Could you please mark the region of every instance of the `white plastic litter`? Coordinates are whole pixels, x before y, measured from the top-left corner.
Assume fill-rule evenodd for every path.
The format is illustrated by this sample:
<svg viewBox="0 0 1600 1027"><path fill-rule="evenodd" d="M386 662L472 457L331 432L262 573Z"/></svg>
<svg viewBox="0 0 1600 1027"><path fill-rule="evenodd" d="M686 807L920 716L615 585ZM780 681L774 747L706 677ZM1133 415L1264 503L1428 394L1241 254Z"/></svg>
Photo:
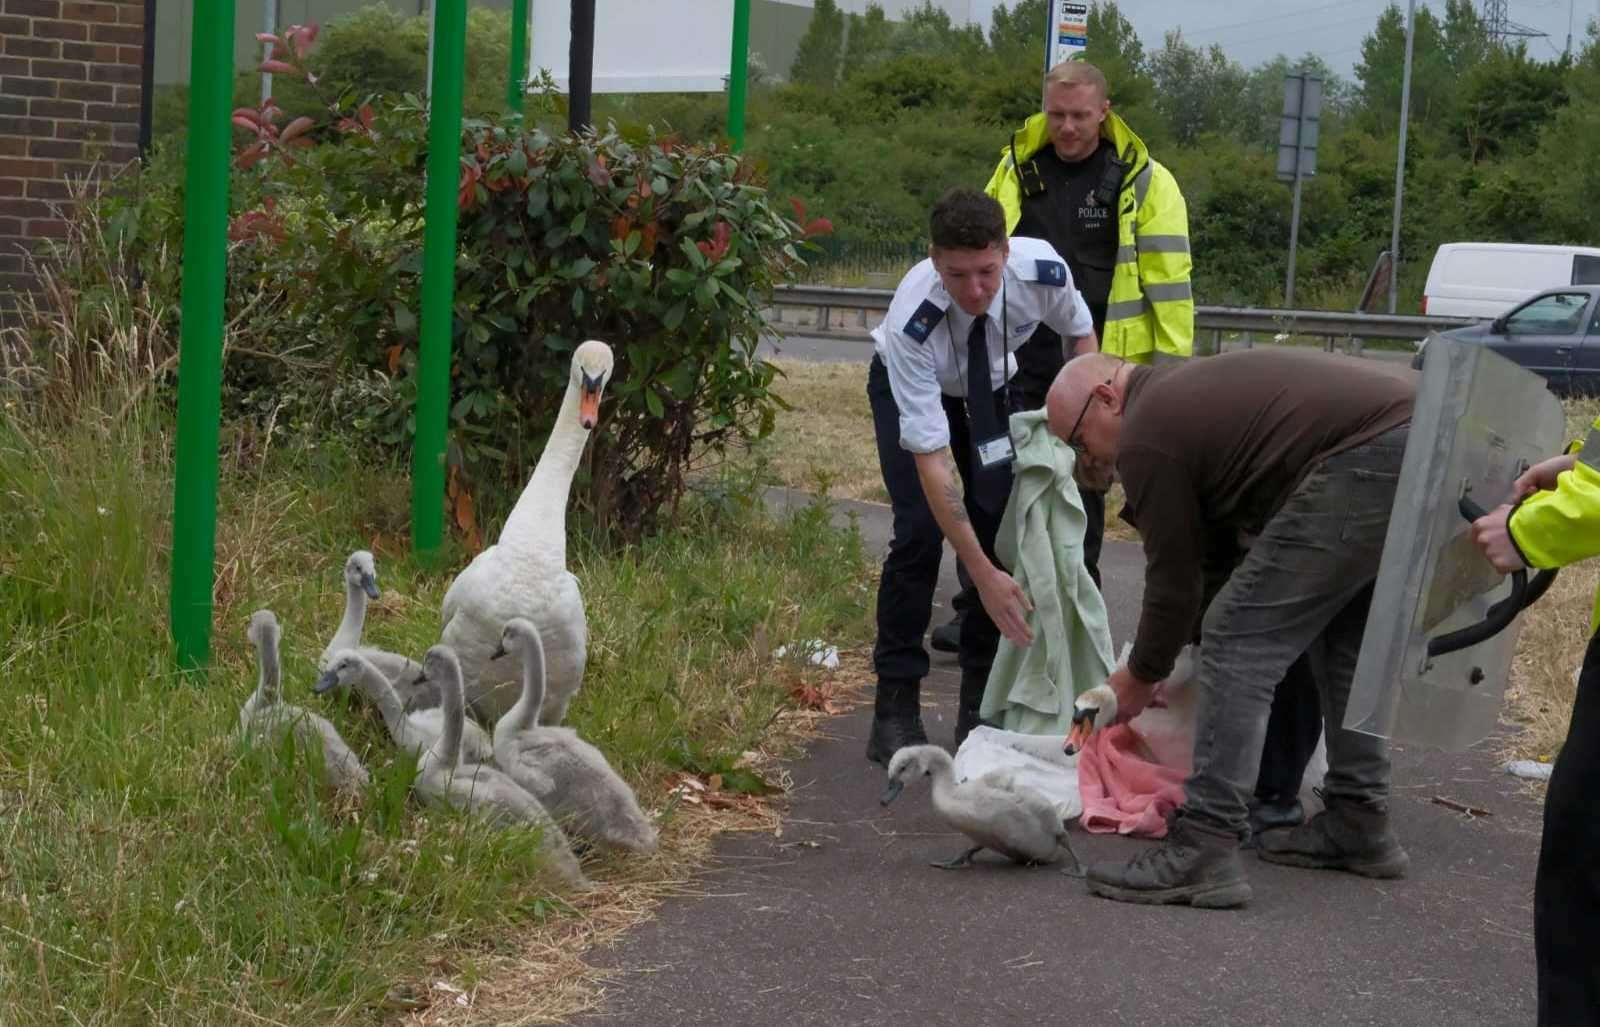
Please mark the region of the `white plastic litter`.
<svg viewBox="0 0 1600 1027"><path fill-rule="evenodd" d="M1056 736L1023 734L980 725L969 733L954 758L954 770L957 781L970 780L994 771L1010 772L1016 784L1034 788L1051 801L1064 821L1076 820L1084 811L1078 783L1077 756L1068 757L1061 750L1063 739Z"/></svg>
<svg viewBox="0 0 1600 1027"><path fill-rule="evenodd" d="M816 639L797 644L797 652L808 659L810 663L829 669L837 669L839 665L838 651L836 647L827 645L824 641ZM781 646L772 654L777 658L782 658L788 651L789 646Z"/></svg>
<svg viewBox="0 0 1600 1027"><path fill-rule="evenodd" d="M1529 780L1549 780L1554 764L1530 760L1518 760L1505 763L1505 770L1513 776Z"/></svg>

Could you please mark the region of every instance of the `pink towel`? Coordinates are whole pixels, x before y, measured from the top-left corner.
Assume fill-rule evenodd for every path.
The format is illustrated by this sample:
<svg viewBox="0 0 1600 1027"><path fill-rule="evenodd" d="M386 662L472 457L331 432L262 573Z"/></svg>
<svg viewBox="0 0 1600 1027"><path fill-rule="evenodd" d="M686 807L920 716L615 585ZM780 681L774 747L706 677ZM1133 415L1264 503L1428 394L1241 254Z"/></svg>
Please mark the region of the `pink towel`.
<svg viewBox="0 0 1600 1027"><path fill-rule="evenodd" d="M1086 831L1163 838L1167 832L1166 814L1184 803L1183 783L1190 769L1186 766L1170 766L1155 762L1139 732L1126 723L1093 733L1078 759L1079 787L1084 806L1081 822Z"/></svg>

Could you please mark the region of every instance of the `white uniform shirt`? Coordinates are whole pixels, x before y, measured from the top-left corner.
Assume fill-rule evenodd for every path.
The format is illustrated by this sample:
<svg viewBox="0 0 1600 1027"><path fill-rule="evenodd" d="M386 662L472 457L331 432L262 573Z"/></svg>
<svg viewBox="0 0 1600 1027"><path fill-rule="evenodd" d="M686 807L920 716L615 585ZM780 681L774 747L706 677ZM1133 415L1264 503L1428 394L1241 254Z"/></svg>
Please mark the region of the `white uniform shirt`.
<svg viewBox="0 0 1600 1027"><path fill-rule="evenodd" d="M876 353L882 358L899 412L901 446L912 453L933 453L950 445L949 424L940 396L966 397L968 336L974 319L951 299L929 257L909 271L898 286L885 318L872 332ZM987 334L991 388L997 391L1017 372L1012 354L1043 323L1065 339L1089 335L1093 329L1090 313L1063 259L1046 240L1013 236L1001 287L988 308Z"/></svg>

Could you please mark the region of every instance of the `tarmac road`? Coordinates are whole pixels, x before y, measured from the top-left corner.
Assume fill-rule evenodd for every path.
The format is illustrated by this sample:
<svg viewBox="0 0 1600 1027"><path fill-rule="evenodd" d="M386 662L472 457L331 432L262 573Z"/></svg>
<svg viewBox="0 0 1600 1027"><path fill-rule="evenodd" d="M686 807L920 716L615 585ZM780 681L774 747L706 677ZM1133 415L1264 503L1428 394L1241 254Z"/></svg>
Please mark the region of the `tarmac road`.
<svg viewBox="0 0 1600 1027"><path fill-rule="evenodd" d="M1394 820L1413 861L1408 879L1381 883L1339 873L1280 868L1246 857L1255 897L1245 909L1228 911L1132 906L1100 899L1053 868L1018 868L984 852L971 870L941 872L927 863L959 853L963 842L933 817L928 789L912 785L888 811L878 805L884 772L863 758L871 705L841 716L790 770L795 785L781 835L730 835L721 840L699 882L703 895L666 901L655 919L591 958L615 974L602 1009L574 1023L722 1027L1053 1024L1160 1025L1521 1025L1535 1022L1531 897L1541 810L1494 762L1489 743L1459 755L1409 748L1396 750ZM1133 631L1142 581L1142 555L1133 544L1107 542L1103 570L1117 646ZM958 676L952 655L934 654L934 671L924 689L924 719L933 742L950 745ZM1128 857L1149 842L1073 832L1074 846L1085 860ZM841 502L839 514L854 510L870 546L880 552L890 533L887 507ZM1489 810L1490 816L1471 818L1431 801L1437 796ZM954 562L947 547L939 602L954 590Z"/></svg>

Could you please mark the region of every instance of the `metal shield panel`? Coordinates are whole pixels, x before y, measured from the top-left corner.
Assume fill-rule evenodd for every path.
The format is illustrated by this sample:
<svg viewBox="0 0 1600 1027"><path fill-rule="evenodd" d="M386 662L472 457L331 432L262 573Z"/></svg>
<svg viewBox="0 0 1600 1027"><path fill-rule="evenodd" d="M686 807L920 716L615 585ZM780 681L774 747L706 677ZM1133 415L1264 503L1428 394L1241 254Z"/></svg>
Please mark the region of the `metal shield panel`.
<svg viewBox="0 0 1600 1027"><path fill-rule="evenodd" d="M1404 742L1461 750L1487 737L1497 726L1521 620L1476 646L1430 659L1425 652L1428 638L1482 621L1490 605L1510 592L1509 580L1496 574L1472 543L1458 503L1464 494L1487 510L1507 501L1512 483L1524 468L1562 449L1565 414L1543 379L1483 347L1437 335L1426 342L1422 375L1395 503L1344 723L1347 729Z"/></svg>

